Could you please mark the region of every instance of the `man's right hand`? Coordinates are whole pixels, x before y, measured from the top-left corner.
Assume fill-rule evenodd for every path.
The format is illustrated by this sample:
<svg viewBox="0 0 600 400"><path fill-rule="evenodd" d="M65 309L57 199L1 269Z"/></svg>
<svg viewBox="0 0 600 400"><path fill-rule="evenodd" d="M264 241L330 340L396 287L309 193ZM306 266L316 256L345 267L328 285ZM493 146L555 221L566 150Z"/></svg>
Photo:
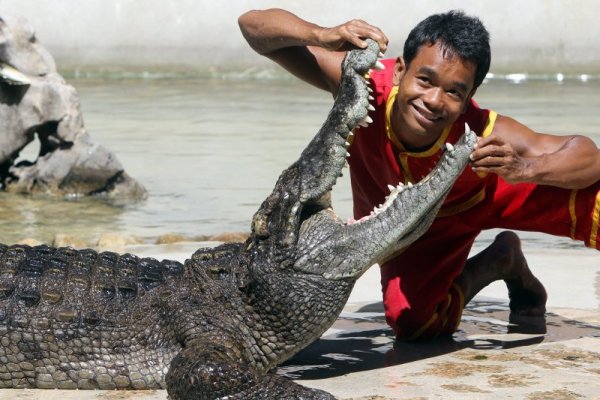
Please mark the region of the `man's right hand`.
<svg viewBox="0 0 600 400"><path fill-rule="evenodd" d="M353 46L363 49L367 47L366 38L372 39L378 43L382 52L386 51L388 42L388 38L379 28L359 19L355 19L332 28L323 28L318 35L320 46L326 49L334 51L343 50L349 50Z"/></svg>
<svg viewBox="0 0 600 400"><path fill-rule="evenodd" d="M365 39L369 38L378 42L382 53L387 49L388 40L385 34L378 28L364 21L355 19L332 28L325 28L302 19L286 10L278 9L248 11L240 16L238 20L242 33L252 48L257 52L271 59L300 79L314 86L330 92L336 97L341 80L341 64L346 51L354 47L363 48L367 46Z"/></svg>

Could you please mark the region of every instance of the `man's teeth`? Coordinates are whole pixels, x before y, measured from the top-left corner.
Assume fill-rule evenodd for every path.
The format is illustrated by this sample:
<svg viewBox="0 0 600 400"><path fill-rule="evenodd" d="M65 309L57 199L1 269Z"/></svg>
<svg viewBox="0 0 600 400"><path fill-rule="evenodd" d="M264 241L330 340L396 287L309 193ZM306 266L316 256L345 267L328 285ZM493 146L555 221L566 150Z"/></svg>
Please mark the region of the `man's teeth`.
<svg viewBox="0 0 600 400"><path fill-rule="evenodd" d="M428 120L434 122L440 119L442 118L439 116L433 115L429 115L421 111L420 110L421 115Z"/></svg>

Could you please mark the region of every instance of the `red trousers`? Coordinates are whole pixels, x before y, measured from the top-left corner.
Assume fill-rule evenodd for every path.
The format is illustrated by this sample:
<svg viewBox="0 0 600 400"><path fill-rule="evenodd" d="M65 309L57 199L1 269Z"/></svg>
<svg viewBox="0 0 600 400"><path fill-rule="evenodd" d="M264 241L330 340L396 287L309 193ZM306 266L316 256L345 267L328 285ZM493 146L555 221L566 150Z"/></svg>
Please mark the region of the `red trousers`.
<svg viewBox="0 0 600 400"><path fill-rule="evenodd" d="M451 215L438 216L428 231L399 256L381 266L381 275L386 319L398 338L408 340L434 337L441 334L454 332L458 326L464 305L464 299L460 289L454 282L462 271L475 238L485 229L500 228L540 232L567 237L584 242L586 246L600 250L600 241L598 224L600 217L600 182L581 190L569 190L531 184L510 185L499 179L489 185L481 195L483 199L467 210L459 211Z"/></svg>

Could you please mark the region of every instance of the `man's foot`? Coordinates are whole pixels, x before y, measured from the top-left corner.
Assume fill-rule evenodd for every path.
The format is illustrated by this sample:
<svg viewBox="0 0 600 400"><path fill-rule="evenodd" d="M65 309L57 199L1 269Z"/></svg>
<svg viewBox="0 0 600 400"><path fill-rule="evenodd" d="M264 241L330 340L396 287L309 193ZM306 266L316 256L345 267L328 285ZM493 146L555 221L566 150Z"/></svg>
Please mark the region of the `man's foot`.
<svg viewBox="0 0 600 400"><path fill-rule="evenodd" d="M511 315L528 316L543 316L545 312L545 307L547 296L544 286L533 274L529 268L521 249L521 242L516 234L508 230L497 235L493 243L487 248L467 261L465 268L455 282L463 289L466 304L484 287L497 280L504 280L509 292Z"/></svg>
<svg viewBox="0 0 600 400"><path fill-rule="evenodd" d="M535 277L529 268L525 258L521 249L521 241L515 233L507 231L499 234L493 243L498 245L499 258L497 266L498 270L506 284L509 293L511 315L526 316L535 317L544 316L546 310L545 306L547 299L547 294L545 289L541 282Z"/></svg>

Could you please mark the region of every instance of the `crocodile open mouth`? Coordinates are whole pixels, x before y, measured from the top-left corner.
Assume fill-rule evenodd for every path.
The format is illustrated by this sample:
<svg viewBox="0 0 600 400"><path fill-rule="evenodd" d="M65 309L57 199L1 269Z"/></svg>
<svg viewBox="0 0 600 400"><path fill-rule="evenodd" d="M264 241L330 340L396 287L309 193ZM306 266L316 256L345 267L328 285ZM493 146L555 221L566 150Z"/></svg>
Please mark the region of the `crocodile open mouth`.
<svg viewBox="0 0 600 400"><path fill-rule="evenodd" d="M401 203L404 201L403 197L410 198L409 191L428 190L423 186L427 186L434 179L440 187L439 182L450 181L443 176L444 171L452 170L452 164L458 162L457 152L469 152L473 145L476 139L476 135L466 123L463 138L456 146L450 143L446 143L439 161L438 166L420 181L414 184L410 182L406 184L401 182L395 186L388 185L389 194L385 198L384 202L374 207L370 213L357 220L351 218L346 222L350 225L367 221L376 217L392 207L396 201ZM443 199L452 187L452 185L447 185L439 190L439 198ZM438 203L431 204L430 210L434 209Z"/></svg>

